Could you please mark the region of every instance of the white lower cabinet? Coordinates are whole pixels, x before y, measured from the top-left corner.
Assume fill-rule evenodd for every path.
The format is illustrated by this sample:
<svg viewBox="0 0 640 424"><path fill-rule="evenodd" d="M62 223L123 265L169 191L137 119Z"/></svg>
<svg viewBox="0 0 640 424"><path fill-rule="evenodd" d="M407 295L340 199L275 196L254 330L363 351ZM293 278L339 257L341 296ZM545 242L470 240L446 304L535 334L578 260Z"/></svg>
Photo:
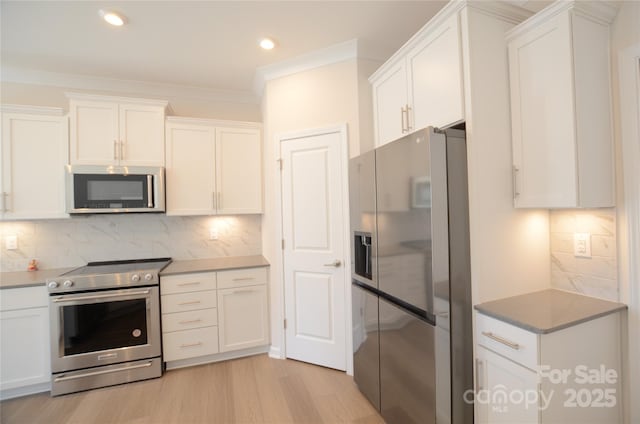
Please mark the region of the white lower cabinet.
<svg viewBox="0 0 640 424"><path fill-rule="evenodd" d="M475 399L476 423L530 423L597 424L622 422L622 403L620 349L620 313L614 313L547 333L538 334L479 313L476 316L476 384Z"/></svg>
<svg viewBox="0 0 640 424"><path fill-rule="evenodd" d="M168 368L185 366L231 358L236 351L239 357L253 352L247 349L265 347L269 342L267 281L267 268L247 268L234 270L203 272L161 276L161 300L164 361L169 363ZM216 355L229 352L227 355Z"/></svg>
<svg viewBox="0 0 640 424"><path fill-rule="evenodd" d="M4 289L1 293L0 322L0 390L2 399L40 392L49 390L51 375L50 367L49 328L49 314L46 288L42 286L10 289Z"/></svg>
<svg viewBox="0 0 640 424"><path fill-rule="evenodd" d="M224 352L264 345L269 342L267 297L266 285L219 290L218 297L218 307L220 322L219 330L220 346L220 351Z"/></svg>

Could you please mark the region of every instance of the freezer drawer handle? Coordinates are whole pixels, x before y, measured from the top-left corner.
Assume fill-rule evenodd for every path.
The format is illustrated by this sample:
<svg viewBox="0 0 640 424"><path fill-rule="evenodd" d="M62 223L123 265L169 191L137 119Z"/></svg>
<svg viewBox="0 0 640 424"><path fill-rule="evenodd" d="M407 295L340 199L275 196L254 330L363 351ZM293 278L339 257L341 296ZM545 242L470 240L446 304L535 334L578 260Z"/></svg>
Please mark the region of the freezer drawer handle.
<svg viewBox="0 0 640 424"><path fill-rule="evenodd" d="M507 346L515 350L520 350L521 346L517 343L508 340L496 335L491 332L482 332L483 335L491 339Z"/></svg>
<svg viewBox="0 0 640 424"><path fill-rule="evenodd" d="M148 363L119 368L99 371L85 373L77 375L68 376L62 375L55 378L54 382L60 382L82 378L93 376L106 374L124 371L128 371L134 369L150 367L153 363L149 361Z"/></svg>
<svg viewBox="0 0 640 424"><path fill-rule="evenodd" d="M324 264L324 266L329 267L340 267L342 263L341 262L341 261L337 259L332 262L333 263Z"/></svg>

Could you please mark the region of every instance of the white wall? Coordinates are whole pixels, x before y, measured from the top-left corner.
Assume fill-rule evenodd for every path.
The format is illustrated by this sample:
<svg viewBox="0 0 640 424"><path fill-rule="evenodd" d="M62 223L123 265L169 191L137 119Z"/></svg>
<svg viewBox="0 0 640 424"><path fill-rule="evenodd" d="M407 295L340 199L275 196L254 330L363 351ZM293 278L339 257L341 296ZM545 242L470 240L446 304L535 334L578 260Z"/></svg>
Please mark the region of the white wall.
<svg viewBox="0 0 640 424"><path fill-rule="evenodd" d="M81 92L117 96L146 98L168 100L170 108L170 115L189 117L222 119L246 121L261 121L260 107L257 100L252 102L251 99L236 101L230 96L226 98L218 97L203 90L201 94L194 93L193 88L167 87L156 85L149 87L141 83L139 87L136 83L113 81L106 82L96 78L93 84L86 82L75 85L71 81L53 85L54 81L35 84L1 81L0 86L0 102L4 104L12 104L59 107L68 110L68 100L65 96L64 92Z"/></svg>
<svg viewBox="0 0 640 424"><path fill-rule="evenodd" d="M624 377L623 381L625 418L626 423L640 423L640 404L637 400L640 396L640 366L637 361L640 356L640 282L637 278L640 273L640 267L636 251L630 254L630 243L640 243L640 234L631 234L632 229L640 226L640 194L636 193L634 199L625 199L625 173L636 181L640 180L640 173L637 162L632 164L633 170L624 168L621 111L622 92L628 95L633 88L628 86L622 87L620 83L620 58L630 50L640 51L640 2L632 1L622 1L617 16L611 28L612 77L614 116L614 128L616 151L617 217L617 240L620 292L620 300L629 304L627 327L627 338L623 355ZM627 211L635 211L632 216L627 216ZM627 150L626 159L633 158ZM625 132L633 134L628 127ZM636 146L636 152L640 151L640 146ZM625 113L635 113L628 109ZM630 202L636 202L635 208ZM635 135L640 130L636 128ZM630 143L631 139L624 142ZM627 143L626 149L630 147Z"/></svg>
<svg viewBox="0 0 640 424"><path fill-rule="evenodd" d="M309 70L272 80L266 82L262 105L264 135L265 169L265 212L263 216L263 254L271 264L271 323L272 355L279 356L283 354L283 329L282 323L284 318L281 237L281 210L279 180L279 172L276 167L276 160L279 156L278 135L301 130L325 127L345 123L348 127L348 139L350 156L356 156L360 151L361 120L358 99L367 97L365 86L359 84L359 72L368 72L367 66L360 68L357 60L353 59ZM363 121L367 119L365 111Z"/></svg>

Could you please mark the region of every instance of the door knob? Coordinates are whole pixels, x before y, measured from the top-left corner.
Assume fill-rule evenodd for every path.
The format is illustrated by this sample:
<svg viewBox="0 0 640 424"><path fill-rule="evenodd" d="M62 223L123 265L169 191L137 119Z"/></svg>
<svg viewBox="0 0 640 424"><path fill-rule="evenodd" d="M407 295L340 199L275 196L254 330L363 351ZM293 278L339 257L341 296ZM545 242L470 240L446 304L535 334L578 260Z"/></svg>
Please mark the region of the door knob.
<svg viewBox="0 0 640 424"><path fill-rule="evenodd" d="M324 264L324 266L331 267L340 267L341 265L341 261L337 259L332 262L333 263Z"/></svg>

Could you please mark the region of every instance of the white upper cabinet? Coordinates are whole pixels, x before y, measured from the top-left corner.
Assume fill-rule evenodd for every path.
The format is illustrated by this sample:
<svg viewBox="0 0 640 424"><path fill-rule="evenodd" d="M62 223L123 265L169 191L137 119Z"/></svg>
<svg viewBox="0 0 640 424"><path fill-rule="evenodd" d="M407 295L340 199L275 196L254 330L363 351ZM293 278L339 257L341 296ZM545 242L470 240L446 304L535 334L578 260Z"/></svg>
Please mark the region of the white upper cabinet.
<svg viewBox="0 0 640 424"><path fill-rule="evenodd" d="M246 124L240 123L235 127L233 122L171 117L167 119L166 130L166 157L167 215L247 214L262 213L262 161L260 124Z"/></svg>
<svg viewBox="0 0 640 424"><path fill-rule="evenodd" d="M457 15L453 15L434 29L426 32L423 39L407 54L408 84L408 92L410 109L408 113L408 132L429 126L442 127L463 119L464 115L462 76L461 49L459 19Z"/></svg>
<svg viewBox="0 0 640 424"><path fill-rule="evenodd" d="M407 79L406 64L404 60L379 72L373 85L374 113L374 128L376 140L376 146L382 145L400 137L406 133L407 107L408 103L407 90Z"/></svg>
<svg viewBox="0 0 640 424"><path fill-rule="evenodd" d="M432 20L421 30L370 78L373 91L375 137L377 146L385 144L406 134L428 126L442 127L464 119L461 49L459 17L456 13L449 16Z"/></svg>
<svg viewBox="0 0 640 424"><path fill-rule="evenodd" d="M68 161L68 120L61 109L39 107L7 106L2 108L2 128L0 185L2 190L1 219L35 219L64 218L69 216L65 213L65 166Z"/></svg>
<svg viewBox="0 0 640 424"><path fill-rule="evenodd" d="M615 15L615 9L602 2L594 9L589 2L557 2L507 33L509 58L512 126L514 203L516 207L528 208L607 207L614 206L614 182L610 79L609 24Z"/></svg>
<svg viewBox="0 0 640 424"><path fill-rule="evenodd" d="M218 195L217 202L217 210L219 214L249 214L262 212L262 162L260 130L255 128L216 128L216 183Z"/></svg>
<svg viewBox="0 0 640 424"><path fill-rule="evenodd" d="M164 120L167 101L99 96L69 93L70 105L70 164L105 165L138 166L164 166Z"/></svg>

